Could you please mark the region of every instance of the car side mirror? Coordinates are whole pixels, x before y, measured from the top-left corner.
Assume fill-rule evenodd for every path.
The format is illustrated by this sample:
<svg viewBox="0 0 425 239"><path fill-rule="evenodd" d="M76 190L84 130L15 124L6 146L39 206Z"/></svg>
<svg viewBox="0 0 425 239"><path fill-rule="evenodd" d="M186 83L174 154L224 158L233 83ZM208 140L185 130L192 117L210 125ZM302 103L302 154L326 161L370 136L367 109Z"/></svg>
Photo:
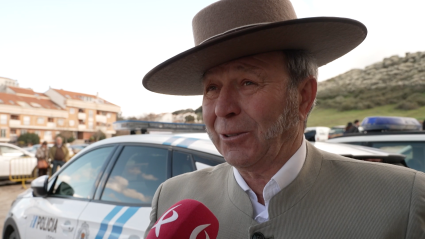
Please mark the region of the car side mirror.
<svg viewBox="0 0 425 239"><path fill-rule="evenodd" d="M47 188L48 182L48 178L50 178L46 175L44 175L37 178L31 182L31 187L33 190L33 196L38 197L46 197L48 194Z"/></svg>

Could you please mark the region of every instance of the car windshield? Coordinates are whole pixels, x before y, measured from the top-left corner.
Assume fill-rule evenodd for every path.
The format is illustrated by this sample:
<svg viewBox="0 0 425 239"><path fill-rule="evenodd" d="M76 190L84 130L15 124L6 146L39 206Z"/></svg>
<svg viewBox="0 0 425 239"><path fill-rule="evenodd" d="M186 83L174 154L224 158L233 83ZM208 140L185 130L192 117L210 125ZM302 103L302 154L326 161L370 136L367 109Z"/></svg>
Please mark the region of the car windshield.
<svg viewBox="0 0 425 239"><path fill-rule="evenodd" d="M395 153L402 154L406 156L405 161L408 167L420 171L425 172L425 142L372 142L372 146L391 153Z"/></svg>

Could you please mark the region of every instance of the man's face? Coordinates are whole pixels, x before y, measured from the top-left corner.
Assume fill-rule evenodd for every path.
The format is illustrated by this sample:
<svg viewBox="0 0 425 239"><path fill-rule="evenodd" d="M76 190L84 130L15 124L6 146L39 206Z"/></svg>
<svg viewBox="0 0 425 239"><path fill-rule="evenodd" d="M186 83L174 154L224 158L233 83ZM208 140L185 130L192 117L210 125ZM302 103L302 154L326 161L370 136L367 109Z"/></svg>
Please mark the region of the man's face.
<svg viewBox="0 0 425 239"><path fill-rule="evenodd" d="M57 139L56 137L56 143L57 145L61 145L62 143L62 138L58 137Z"/></svg>
<svg viewBox="0 0 425 239"><path fill-rule="evenodd" d="M288 91L289 76L285 64L285 60L282 52L272 52L243 58L220 65L207 71L204 77L203 116L209 135L218 150L231 165L241 168L254 166L263 160L273 160L280 152L283 145L292 140L298 132L299 124L298 93L297 89Z"/></svg>

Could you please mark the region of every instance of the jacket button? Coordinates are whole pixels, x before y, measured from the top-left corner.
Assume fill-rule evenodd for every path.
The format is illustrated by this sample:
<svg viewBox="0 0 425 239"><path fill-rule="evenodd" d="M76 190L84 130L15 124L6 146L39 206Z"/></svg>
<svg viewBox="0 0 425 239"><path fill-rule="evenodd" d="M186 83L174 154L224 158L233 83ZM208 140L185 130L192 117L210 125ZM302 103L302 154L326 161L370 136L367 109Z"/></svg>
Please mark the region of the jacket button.
<svg viewBox="0 0 425 239"><path fill-rule="evenodd" d="M252 239L265 239L265 236L260 232L256 232L252 235Z"/></svg>

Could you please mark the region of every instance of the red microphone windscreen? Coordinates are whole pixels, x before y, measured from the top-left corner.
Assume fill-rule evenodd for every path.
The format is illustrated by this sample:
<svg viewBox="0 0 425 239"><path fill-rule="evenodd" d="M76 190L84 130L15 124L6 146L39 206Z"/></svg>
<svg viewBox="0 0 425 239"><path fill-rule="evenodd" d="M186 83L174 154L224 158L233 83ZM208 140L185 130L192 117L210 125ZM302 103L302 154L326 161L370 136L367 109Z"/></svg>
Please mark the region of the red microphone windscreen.
<svg viewBox="0 0 425 239"><path fill-rule="evenodd" d="M184 199L171 206L158 220L151 229L146 239L168 239L172 238L179 239L216 239L219 228L219 222L215 216L205 205L198 201L190 199Z"/></svg>

